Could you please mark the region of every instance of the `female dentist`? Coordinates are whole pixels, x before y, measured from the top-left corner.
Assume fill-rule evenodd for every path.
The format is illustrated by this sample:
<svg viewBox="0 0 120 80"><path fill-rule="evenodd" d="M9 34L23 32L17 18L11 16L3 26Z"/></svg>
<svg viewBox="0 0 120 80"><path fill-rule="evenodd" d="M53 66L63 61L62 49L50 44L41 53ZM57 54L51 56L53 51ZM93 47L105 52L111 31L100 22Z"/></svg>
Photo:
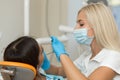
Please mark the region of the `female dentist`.
<svg viewBox="0 0 120 80"><path fill-rule="evenodd" d="M52 41L52 47L55 54L57 58L61 63L64 69L64 71L66 75L69 80L120 80L120 42L119 35L114 19L110 10L110 9L103 4L101 3L93 3L83 7L78 13L77 20L77 24L73 32L74 36L78 43L83 44L89 45L91 48L91 50L84 53L73 63L70 59L65 49L63 44L55 37L53 36L51 37Z"/></svg>

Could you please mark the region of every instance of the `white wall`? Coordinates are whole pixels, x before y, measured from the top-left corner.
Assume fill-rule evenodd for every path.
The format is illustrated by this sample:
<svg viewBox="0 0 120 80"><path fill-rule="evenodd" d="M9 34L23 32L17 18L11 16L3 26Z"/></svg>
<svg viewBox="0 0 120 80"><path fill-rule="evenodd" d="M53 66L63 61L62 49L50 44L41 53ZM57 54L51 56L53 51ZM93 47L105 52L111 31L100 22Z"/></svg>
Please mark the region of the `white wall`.
<svg viewBox="0 0 120 80"><path fill-rule="evenodd" d="M23 25L24 27L23 19L23 15L24 15L23 11L24 3L23 5L23 0L0 0L0 32L2 32L2 36L0 40L0 61L2 58L3 47L4 49L8 43L20 36L23 35Z"/></svg>
<svg viewBox="0 0 120 80"><path fill-rule="evenodd" d="M75 27L76 21L77 16L78 12L82 6L82 1L84 0L69 0L68 7L68 26Z"/></svg>

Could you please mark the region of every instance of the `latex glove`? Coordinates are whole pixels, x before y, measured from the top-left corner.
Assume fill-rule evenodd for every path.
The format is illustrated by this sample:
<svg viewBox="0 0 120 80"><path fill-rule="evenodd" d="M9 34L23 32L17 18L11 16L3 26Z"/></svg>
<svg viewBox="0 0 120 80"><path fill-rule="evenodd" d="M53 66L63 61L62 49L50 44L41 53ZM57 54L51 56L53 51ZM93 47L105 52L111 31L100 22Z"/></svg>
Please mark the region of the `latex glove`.
<svg viewBox="0 0 120 80"><path fill-rule="evenodd" d="M56 37L52 36L51 35L52 42L51 40L52 44L51 43L53 50L54 54L55 53L58 60L59 62L60 60L60 56L61 54L65 54L68 55L62 42L59 41Z"/></svg>
<svg viewBox="0 0 120 80"><path fill-rule="evenodd" d="M50 68L50 62L47 57L45 51L44 53L44 59L42 65L41 64L42 69L47 70Z"/></svg>

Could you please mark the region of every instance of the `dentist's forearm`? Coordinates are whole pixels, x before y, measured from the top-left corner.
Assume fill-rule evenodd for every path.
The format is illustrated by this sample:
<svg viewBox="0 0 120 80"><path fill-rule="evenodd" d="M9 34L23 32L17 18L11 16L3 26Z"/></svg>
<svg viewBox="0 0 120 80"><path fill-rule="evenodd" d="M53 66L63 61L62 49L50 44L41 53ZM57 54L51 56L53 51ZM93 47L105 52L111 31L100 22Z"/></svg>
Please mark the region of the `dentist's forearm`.
<svg viewBox="0 0 120 80"><path fill-rule="evenodd" d="M60 59L65 72L68 79L69 80L89 80L81 73L80 72L69 58L67 55L63 54L60 56Z"/></svg>
<svg viewBox="0 0 120 80"><path fill-rule="evenodd" d="M51 64L50 68L47 70L46 71L47 74L51 74L58 75L65 77L66 76L64 72L63 67L58 67L54 65Z"/></svg>

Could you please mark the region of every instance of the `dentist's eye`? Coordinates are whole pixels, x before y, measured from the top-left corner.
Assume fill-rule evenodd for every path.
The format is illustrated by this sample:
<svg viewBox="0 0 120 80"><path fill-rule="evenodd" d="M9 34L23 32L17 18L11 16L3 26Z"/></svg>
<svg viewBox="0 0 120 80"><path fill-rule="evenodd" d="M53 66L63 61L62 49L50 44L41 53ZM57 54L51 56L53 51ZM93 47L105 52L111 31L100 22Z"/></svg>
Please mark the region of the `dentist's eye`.
<svg viewBox="0 0 120 80"><path fill-rule="evenodd" d="M84 24L80 24L80 26L84 26Z"/></svg>

